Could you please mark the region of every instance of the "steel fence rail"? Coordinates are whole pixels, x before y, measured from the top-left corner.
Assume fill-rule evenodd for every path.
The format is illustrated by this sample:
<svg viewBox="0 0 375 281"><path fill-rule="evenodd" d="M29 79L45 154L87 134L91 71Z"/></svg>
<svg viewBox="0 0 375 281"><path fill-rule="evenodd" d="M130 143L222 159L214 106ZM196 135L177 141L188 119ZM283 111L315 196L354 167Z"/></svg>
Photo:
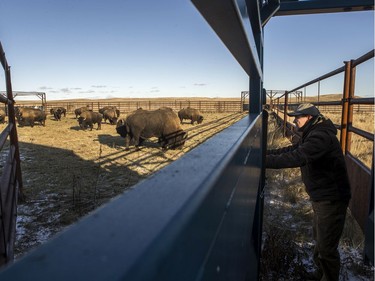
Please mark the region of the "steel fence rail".
<svg viewBox="0 0 375 281"><path fill-rule="evenodd" d="M374 141L374 134L370 132L365 131L359 128L357 128L351 125L349 125L349 131L350 131L369 140Z"/></svg>

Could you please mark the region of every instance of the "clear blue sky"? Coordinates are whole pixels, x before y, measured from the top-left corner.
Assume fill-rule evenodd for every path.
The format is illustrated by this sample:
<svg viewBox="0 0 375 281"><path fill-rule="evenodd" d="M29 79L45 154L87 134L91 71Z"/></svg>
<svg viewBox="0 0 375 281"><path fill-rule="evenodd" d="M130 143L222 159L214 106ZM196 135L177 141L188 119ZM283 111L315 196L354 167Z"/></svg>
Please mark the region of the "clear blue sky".
<svg viewBox="0 0 375 281"><path fill-rule="evenodd" d="M240 97L240 92L249 88L249 78L189 0L151 0L139 1L117 0L66 0L62 1L42 0L0 0L0 39L11 67L13 91L35 91L46 92L47 100L77 98L138 97ZM374 48L374 11L347 13L274 17L267 24L264 31L265 46L264 63L264 85L266 89L291 89L343 65L344 60L355 59ZM357 81L359 94L370 96L374 95L374 65L372 60L358 72L361 77ZM342 79L321 88L333 92L342 91ZM0 91L5 90L4 75L0 72Z"/></svg>

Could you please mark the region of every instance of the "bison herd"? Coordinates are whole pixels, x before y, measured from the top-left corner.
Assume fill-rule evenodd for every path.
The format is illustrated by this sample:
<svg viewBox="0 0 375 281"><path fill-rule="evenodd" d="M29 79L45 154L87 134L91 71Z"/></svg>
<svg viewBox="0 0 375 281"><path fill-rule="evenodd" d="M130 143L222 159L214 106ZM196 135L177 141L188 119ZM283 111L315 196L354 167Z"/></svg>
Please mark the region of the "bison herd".
<svg viewBox="0 0 375 281"><path fill-rule="evenodd" d="M97 125L97 130L100 130L102 122L108 122L112 125L116 125L116 132L125 139L125 149L129 151L129 146L134 145L137 149L147 139L154 137L158 138L158 142L163 149L175 149L182 148L187 138L187 133L180 127L184 120L189 120L192 125L196 122L198 124L202 123L203 117L199 110L190 107L184 108L175 113L172 108L166 107L162 107L156 110L145 110L140 108L130 113L123 119L119 119L120 115L120 111L114 106L107 106L102 108L97 112L92 111L89 107L82 107L75 109L74 113L79 126L83 130L90 129L91 131L96 123ZM20 126L29 126L33 127L36 122L45 127L45 122L47 116L43 109L39 108L25 107L16 107L15 110L17 120ZM50 113L56 121L61 121L61 117L66 117L66 109L62 107L55 107L50 109ZM0 123L5 122L5 111L0 109Z"/></svg>

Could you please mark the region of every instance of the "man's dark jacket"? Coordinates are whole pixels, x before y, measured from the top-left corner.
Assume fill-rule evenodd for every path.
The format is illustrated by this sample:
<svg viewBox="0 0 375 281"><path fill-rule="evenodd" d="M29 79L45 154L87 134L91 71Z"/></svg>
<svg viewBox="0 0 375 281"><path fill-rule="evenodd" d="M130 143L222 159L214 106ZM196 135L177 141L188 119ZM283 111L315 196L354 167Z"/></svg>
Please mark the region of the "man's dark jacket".
<svg viewBox="0 0 375 281"><path fill-rule="evenodd" d="M299 143L288 147L267 151L266 162L266 168L273 168L275 169L301 167L302 179L306 187L306 190L312 201L320 201L324 200L331 201L347 201L351 198L350 187L344 157L338 140L336 136L337 130L331 120L324 118L321 114L310 120L303 127L298 130L302 132L302 136Z"/></svg>

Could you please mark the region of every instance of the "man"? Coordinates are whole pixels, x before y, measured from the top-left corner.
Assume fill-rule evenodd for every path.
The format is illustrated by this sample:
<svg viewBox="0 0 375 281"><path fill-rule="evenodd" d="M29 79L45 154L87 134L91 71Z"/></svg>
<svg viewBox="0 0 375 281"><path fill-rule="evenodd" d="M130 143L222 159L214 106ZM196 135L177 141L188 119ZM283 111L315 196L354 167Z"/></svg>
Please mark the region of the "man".
<svg viewBox="0 0 375 281"><path fill-rule="evenodd" d="M325 118L313 104L306 103L299 105L296 111L287 114L294 117L294 122L298 130L302 135L298 144L278 149L267 151L266 162L266 168L278 169L300 167L302 178L311 201L313 210L313 236L315 243L313 259L318 269L308 277L312 280L322 280L326 281L339 280L340 260L338 245L344 226L347 208L351 195L348 177L345 162L337 136L337 130L331 120Z"/></svg>

